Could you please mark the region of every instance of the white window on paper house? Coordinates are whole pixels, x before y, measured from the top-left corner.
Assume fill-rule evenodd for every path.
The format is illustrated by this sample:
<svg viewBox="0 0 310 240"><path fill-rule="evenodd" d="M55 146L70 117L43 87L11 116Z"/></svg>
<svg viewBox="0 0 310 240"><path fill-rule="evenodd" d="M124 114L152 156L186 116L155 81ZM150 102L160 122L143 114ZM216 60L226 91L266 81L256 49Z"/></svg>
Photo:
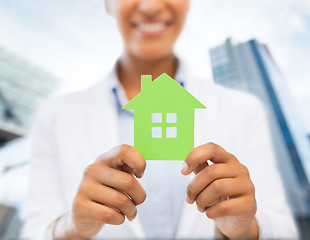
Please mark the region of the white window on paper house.
<svg viewBox="0 0 310 240"><path fill-rule="evenodd" d="M166 129L166 138L177 138L177 129L176 125L177 121L177 114L175 113L167 113L166 116L166 121L164 124L163 121L162 113L152 113L152 123L157 123L156 127L152 127L152 138L163 138L162 129L164 126ZM160 128L160 124L158 125L160 122L162 126Z"/></svg>

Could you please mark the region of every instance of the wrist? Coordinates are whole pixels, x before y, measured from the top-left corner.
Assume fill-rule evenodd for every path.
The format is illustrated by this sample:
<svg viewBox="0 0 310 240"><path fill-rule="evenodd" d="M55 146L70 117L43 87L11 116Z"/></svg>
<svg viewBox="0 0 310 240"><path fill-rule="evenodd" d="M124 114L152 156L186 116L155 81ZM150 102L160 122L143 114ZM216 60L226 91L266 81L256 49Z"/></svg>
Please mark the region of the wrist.
<svg viewBox="0 0 310 240"><path fill-rule="evenodd" d="M230 239L259 239L259 226L257 221L256 218L254 218L251 223L249 227L244 233L237 236L231 237L229 237L222 233L220 229L216 226L215 229L215 235L217 239L227 240Z"/></svg>
<svg viewBox="0 0 310 240"><path fill-rule="evenodd" d="M253 219L249 228L246 232L239 237L237 238L246 239L258 239L259 237L259 228L258 223L256 219L257 218L253 218Z"/></svg>
<svg viewBox="0 0 310 240"><path fill-rule="evenodd" d="M81 238L85 239L87 237L85 237L79 233L76 229L72 219L72 215L71 212L67 212L55 220L53 229L52 234L53 239L77 239Z"/></svg>

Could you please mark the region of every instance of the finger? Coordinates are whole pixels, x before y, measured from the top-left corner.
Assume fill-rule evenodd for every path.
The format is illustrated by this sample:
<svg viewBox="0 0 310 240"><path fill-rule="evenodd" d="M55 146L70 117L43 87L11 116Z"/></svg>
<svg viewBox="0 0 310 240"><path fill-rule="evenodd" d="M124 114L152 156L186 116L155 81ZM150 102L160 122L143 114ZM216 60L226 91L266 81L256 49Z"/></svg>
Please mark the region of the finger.
<svg viewBox="0 0 310 240"><path fill-rule="evenodd" d="M182 174L187 175L189 174L196 169L200 165L210 160L214 163L226 163L232 160L236 160L236 158L231 154L227 152L221 147L220 146L213 143L208 143L197 147L191 151L185 160L182 170L181 169Z"/></svg>
<svg viewBox="0 0 310 240"><path fill-rule="evenodd" d="M102 166L98 166L92 167L96 169L90 170L95 172L97 173L93 174L98 179L95 179L104 185L120 190L129 195L130 199L131 198L135 205L139 205L139 204L143 203L146 197L146 193L145 191L139 182L135 178L135 177L130 174L111 168L107 166L101 165ZM91 165L87 168L89 168L93 165Z"/></svg>
<svg viewBox="0 0 310 240"><path fill-rule="evenodd" d="M128 173L132 175L134 175L133 169L132 169L126 164L124 165L119 169L122 171Z"/></svg>
<svg viewBox="0 0 310 240"><path fill-rule="evenodd" d="M114 225L118 225L122 224L125 220L125 216L121 213L116 210L100 204L90 201L75 201L74 207L76 211L74 211L79 219L83 219L83 222L97 222Z"/></svg>
<svg viewBox="0 0 310 240"><path fill-rule="evenodd" d="M146 167L146 162L144 158L140 152L138 150L131 146L124 144L114 148L108 152L98 157L97 162L103 162L107 164L111 167L115 169L119 169L124 168L127 166L132 169L132 171L136 177L140 178L142 177ZM128 168L127 171L128 173Z"/></svg>
<svg viewBox="0 0 310 240"><path fill-rule="evenodd" d="M199 164L199 165L194 171L195 175L196 175L200 172L206 167L209 165L208 162L203 162L205 163Z"/></svg>
<svg viewBox="0 0 310 240"><path fill-rule="evenodd" d="M196 203L199 211L204 212L210 205L216 201L221 198L242 196L247 194L254 193L254 188L253 184L249 183L244 183L244 179L234 178L227 178L223 179L220 179L213 182L198 195L196 199Z"/></svg>
<svg viewBox="0 0 310 240"><path fill-rule="evenodd" d="M211 219L215 219L220 217L233 216L250 216L255 214L257 207L255 198L252 196L248 195L243 197L228 199L230 200L225 200L217 203L217 204L211 206L206 209L206 213L207 217Z"/></svg>
<svg viewBox="0 0 310 240"><path fill-rule="evenodd" d="M206 167L200 172L195 177L188 186L187 189L187 202L189 203L193 203L196 199L198 195L199 194L210 184L214 181L218 179L225 178L232 178L236 176L235 170L230 165L226 164L220 164L222 163L218 164L214 164Z"/></svg>
<svg viewBox="0 0 310 240"><path fill-rule="evenodd" d="M88 188L89 194L90 199L95 202L114 208L118 210L123 214L130 220L134 219L137 213L137 211L136 207L132 201L127 195L109 187L96 183L97 184L93 184Z"/></svg>

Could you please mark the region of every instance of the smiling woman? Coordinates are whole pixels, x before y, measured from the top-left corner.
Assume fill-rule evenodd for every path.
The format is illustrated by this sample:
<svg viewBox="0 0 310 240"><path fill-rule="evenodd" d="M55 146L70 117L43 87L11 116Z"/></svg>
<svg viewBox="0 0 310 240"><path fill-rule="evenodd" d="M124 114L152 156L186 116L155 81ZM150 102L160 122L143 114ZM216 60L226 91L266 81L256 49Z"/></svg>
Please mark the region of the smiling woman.
<svg viewBox="0 0 310 240"><path fill-rule="evenodd" d="M139 75L153 73L154 78L158 76L164 71L173 77L177 67L177 62L173 50L174 44L180 33L183 28L186 17L189 7L189 0L175 1L176 0L156 1L139 1L135 0L125 1L118 1L106 0L105 5L108 14L115 18L120 32L122 36L124 48L124 54L119 58L118 71L119 81L124 85L128 99L132 99L139 91L140 87Z"/></svg>
<svg viewBox="0 0 310 240"><path fill-rule="evenodd" d="M123 40L124 50L111 73L103 80L91 88L51 99L42 109L38 115L32 134L32 156L29 185L27 216L23 232L23 238L40 237L44 235L50 238L167 238L214 238L215 230L220 234L229 238L295 238L297 234L295 225L287 205L282 186L276 166L263 107L255 97L219 87L206 81L203 77L195 77L174 54L174 45L183 27L189 7L189 0L105 0L106 11L116 20ZM164 72L171 76L179 83L196 96L202 104L208 106L208 111L197 115L195 143L201 144L192 150L183 161L183 168L179 161L147 161L138 150L133 147L133 114L127 109L121 109L125 104L139 93L141 87L140 76L147 74L156 78ZM161 137L178 139L183 132L178 125L183 117L171 114L162 116L164 122L175 123L174 127ZM193 172L192 178L185 177ZM159 148L155 152L165 151ZM197 209L190 206L195 203ZM223 146L232 153L227 152Z"/></svg>

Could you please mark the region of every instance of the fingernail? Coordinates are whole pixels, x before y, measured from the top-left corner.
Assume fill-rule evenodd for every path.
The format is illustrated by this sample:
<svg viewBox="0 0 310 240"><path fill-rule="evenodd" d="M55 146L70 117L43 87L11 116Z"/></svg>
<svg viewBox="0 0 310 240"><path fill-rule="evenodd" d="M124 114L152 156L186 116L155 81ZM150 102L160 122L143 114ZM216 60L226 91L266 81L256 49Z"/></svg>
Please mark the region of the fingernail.
<svg viewBox="0 0 310 240"><path fill-rule="evenodd" d="M186 162L183 162L183 166L181 170L181 171L183 174L187 174L187 172L189 168Z"/></svg>
<svg viewBox="0 0 310 240"><path fill-rule="evenodd" d="M199 208L197 208L199 212L204 213L205 211L203 209Z"/></svg>
<svg viewBox="0 0 310 240"><path fill-rule="evenodd" d="M193 203L191 199L187 196L186 197L186 202L190 204L192 204Z"/></svg>
<svg viewBox="0 0 310 240"><path fill-rule="evenodd" d="M142 173L138 173L136 174L137 178L142 178L144 174L144 172Z"/></svg>

